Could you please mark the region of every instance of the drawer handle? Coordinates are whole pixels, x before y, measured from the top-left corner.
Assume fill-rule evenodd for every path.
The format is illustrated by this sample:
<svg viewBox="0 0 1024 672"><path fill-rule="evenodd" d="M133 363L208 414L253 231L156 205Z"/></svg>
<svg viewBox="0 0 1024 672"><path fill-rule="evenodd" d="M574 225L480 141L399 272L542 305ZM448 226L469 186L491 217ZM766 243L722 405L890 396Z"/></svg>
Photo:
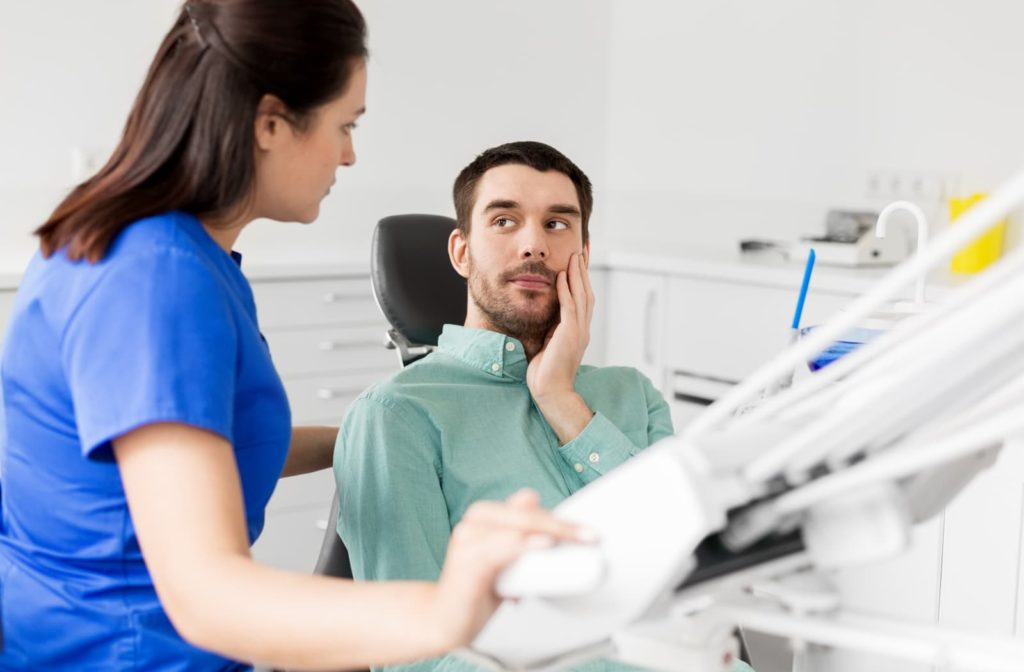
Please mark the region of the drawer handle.
<svg viewBox="0 0 1024 672"><path fill-rule="evenodd" d="M317 390L316 395L319 399L326 400L330 400L349 397L358 393L362 389L344 388L321 388Z"/></svg>
<svg viewBox="0 0 1024 672"><path fill-rule="evenodd" d="M643 358L646 365L654 365L656 356L654 343L655 333L654 335L657 304L657 293L652 289L648 294L645 307L644 322L645 327L643 345Z"/></svg>
<svg viewBox="0 0 1024 672"><path fill-rule="evenodd" d="M315 521L315 527L322 531L327 531L327 519L319 519Z"/></svg>
<svg viewBox="0 0 1024 672"><path fill-rule="evenodd" d="M365 298L360 295L348 294L342 292L338 292L330 291L332 292L327 292L322 295L322 302L325 304L331 304L346 300Z"/></svg>
<svg viewBox="0 0 1024 672"><path fill-rule="evenodd" d="M325 352L337 350L342 345L339 341L334 341L326 340L319 343L319 350Z"/></svg>

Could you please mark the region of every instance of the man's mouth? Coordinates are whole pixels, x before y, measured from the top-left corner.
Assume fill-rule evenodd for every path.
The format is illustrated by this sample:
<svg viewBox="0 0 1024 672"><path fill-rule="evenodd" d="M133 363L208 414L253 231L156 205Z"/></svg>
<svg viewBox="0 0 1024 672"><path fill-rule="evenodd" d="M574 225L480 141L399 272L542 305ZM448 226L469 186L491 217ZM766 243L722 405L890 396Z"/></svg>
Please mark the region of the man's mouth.
<svg viewBox="0 0 1024 672"><path fill-rule="evenodd" d="M545 276L530 274L520 274L511 278L509 282L518 287L525 289L537 291L549 289L552 283Z"/></svg>

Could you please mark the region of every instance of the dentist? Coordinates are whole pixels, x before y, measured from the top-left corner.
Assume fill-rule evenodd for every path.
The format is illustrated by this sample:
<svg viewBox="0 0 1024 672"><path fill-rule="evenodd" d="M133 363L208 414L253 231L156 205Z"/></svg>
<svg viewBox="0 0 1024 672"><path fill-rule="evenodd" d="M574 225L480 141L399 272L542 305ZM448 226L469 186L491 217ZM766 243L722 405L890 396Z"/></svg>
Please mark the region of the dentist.
<svg viewBox="0 0 1024 672"><path fill-rule="evenodd" d="M498 572L521 552L534 533L570 540L578 531L540 511L533 493L518 493L505 503L477 503L454 531L439 582L362 583L289 573L254 563L248 548L263 528L264 510L279 477L330 467L337 428L293 428L283 387L260 333L252 293L232 249L239 234L254 218L312 223L338 169L355 163L351 132L365 109L365 21L350 0L193 0L186 3L156 54L115 151L103 169L73 190L39 229L40 251L30 263L18 293L0 371L6 420L0 532L0 669L247 670L253 661L278 667L325 669L391 664L434 656L469 642L498 604L492 587Z"/></svg>

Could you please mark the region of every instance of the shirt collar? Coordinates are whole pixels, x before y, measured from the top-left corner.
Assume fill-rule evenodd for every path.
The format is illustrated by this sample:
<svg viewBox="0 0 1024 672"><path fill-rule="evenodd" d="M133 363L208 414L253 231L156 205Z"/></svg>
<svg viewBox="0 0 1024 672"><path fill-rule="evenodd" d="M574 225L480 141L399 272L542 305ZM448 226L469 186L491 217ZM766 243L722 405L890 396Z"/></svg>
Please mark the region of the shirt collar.
<svg viewBox="0 0 1024 672"><path fill-rule="evenodd" d="M514 338L497 332L451 324L445 324L438 341L438 350L456 358L470 366L498 378L510 378L521 382L525 380L528 363L526 359L522 343Z"/></svg>

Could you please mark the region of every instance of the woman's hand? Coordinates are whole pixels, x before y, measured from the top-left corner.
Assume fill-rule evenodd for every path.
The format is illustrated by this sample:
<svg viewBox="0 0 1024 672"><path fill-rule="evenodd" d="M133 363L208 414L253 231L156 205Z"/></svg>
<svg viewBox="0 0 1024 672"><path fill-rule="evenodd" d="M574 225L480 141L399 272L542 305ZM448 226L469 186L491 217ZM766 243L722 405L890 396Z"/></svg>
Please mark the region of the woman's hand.
<svg viewBox="0 0 1024 672"><path fill-rule="evenodd" d="M494 589L499 573L527 549L564 541L590 541L593 537L572 524L556 519L548 512L540 508L537 494L530 490L521 490L503 502L482 501L474 504L467 510L461 522L453 529L437 592L435 623L442 629L441 640L446 650L467 645L483 627L501 602Z"/></svg>

